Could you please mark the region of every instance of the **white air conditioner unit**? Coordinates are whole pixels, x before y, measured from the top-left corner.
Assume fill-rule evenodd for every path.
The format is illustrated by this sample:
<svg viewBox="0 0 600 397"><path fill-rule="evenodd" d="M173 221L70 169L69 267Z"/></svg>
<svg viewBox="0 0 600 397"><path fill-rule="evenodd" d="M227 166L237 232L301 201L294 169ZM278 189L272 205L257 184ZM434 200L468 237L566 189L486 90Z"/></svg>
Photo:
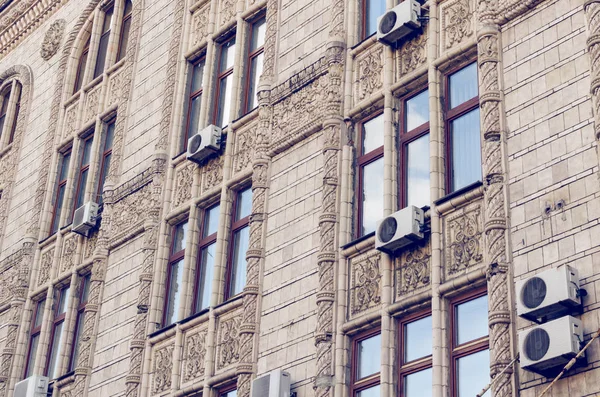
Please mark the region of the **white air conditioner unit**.
<svg viewBox="0 0 600 397"><path fill-rule="evenodd" d="M72 225L72 231L79 234L86 236L91 229L95 227L97 223L98 211L99 207L97 203L91 201L84 204L84 205L76 209L74 215Z"/></svg>
<svg viewBox="0 0 600 397"><path fill-rule="evenodd" d="M517 314L522 317L537 322L541 322L557 318L570 313L581 305L579 276L577 270L567 265L545 271L523 280L516 282L517 304Z"/></svg>
<svg viewBox="0 0 600 397"><path fill-rule="evenodd" d="M404 37L421 27L420 19L421 15L421 6L418 0L405 0L395 7L388 11L378 18L377 23L377 40L385 43L389 45L393 45Z"/></svg>
<svg viewBox="0 0 600 397"><path fill-rule="evenodd" d="M290 397L291 378L289 373L281 370L274 370L267 374L258 377L252 382L251 391L251 397Z"/></svg>
<svg viewBox="0 0 600 397"><path fill-rule="evenodd" d="M414 206L409 206L377 222L376 233L376 248L381 251L389 253L393 253L404 247L425 238L422 229L424 222L424 213L422 209Z"/></svg>
<svg viewBox="0 0 600 397"><path fill-rule="evenodd" d="M42 376L37 375L33 375L19 382L15 386L14 393L14 397L47 397L48 387L49 378Z"/></svg>
<svg viewBox="0 0 600 397"><path fill-rule="evenodd" d="M545 375L550 370L563 367L567 363L579 352L583 338L583 329L581 321L574 317L570 316L566 316L541 325L519 332L519 341L520 363L522 368L527 370Z"/></svg>
<svg viewBox="0 0 600 397"><path fill-rule="evenodd" d="M210 125L189 138L187 149L187 159L200 164L207 158L220 150L221 138L222 131L220 127L214 125Z"/></svg>

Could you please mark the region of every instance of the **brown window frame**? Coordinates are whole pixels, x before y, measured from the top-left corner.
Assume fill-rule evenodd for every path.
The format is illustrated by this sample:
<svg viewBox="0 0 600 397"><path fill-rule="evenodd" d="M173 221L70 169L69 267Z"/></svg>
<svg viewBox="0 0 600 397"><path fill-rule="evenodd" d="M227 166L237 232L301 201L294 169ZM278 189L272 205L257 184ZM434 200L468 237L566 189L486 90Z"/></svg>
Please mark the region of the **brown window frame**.
<svg viewBox="0 0 600 397"><path fill-rule="evenodd" d="M187 100L187 105L185 127L184 134L182 142L182 152L186 151L188 142L190 136L189 132L191 119L191 113L193 102L196 99L200 97L202 102L202 98L204 87L204 83L202 80L202 85L199 90L192 92L191 91L193 83L194 75L195 68L200 64L204 63L202 70L203 74L206 66L206 57L203 55L189 65L191 72L190 78L188 83L190 92L189 92ZM202 79L204 79L202 75Z"/></svg>
<svg viewBox="0 0 600 397"><path fill-rule="evenodd" d="M108 27L106 30L101 31L96 52L96 57L94 66L94 70L93 74L92 79L96 79L103 74L107 67L107 63L109 52L109 48L112 24L112 20L114 16L114 6L115 5L111 4L103 10L102 14L102 29L104 29L107 16L110 14L110 19ZM106 48L102 55L101 51L103 40L106 40ZM99 66L102 68L99 71ZM100 65L100 60L102 60Z"/></svg>
<svg viewBox="0 0 600 397"><path fill-rule="evenodd" d="M227 395L229 393L233 391L237 391L237 383L232 383L234 384L228 384L219 388L217 392L219 397L223 397Z"/></svg>
<svg viewBox="0 0 600 397"><path fill-rule="evenodd" d="M218 230L211 234L203 238L204 230L206 226L206 218L208 213L213 209L220 206L220 203L216 203L203 210L200 224L199 233L200 239L197 244L198 248L197 250L198 256L196 259L196 268L194 286L194 294L192 307L194 315L207 308L198 308L198 292L201 287L200 285L202 272L201 265L202 267L202 250L213 244L216 244L217 238Z"/></svg>
<svg viewBox="0 0 600 397"><path fill-rule="evenodd" d="M128 44L129 35L130 31L132 14L133 10L133 5L131 0L124 0L124 6L123 10L124 14L122 18L121 26L119 34L119 41L118 45L116 62L120 61L125 57ZM125 13L127 6L128 1L131 5L131 10L126 15ZM123 40L126 25L128 30L127 39Z"/></svg>
<svg viewBox="0 0 600 397"><path fill-rule="evenodd" d="M53 301L53 314L54 316L52 321L51 330L46 357L45 367L43 372L45 377L46 376L50 377L48 372L50 368L49 366L52 356L52 351L56 330L56 329L61 323L65 323L66 315L68 309L70 289L70 285L64 285L55 291L56 295ZM66 291L66 297L65 310L61 313L57 313L61 302L63 291ZM60 362L60 351L56 351L57 357L56 366L53 371L55 372L61 369L57 366ZM59 338L63 337L66 331L64 327L67 324L64 324ZM51 379L54 379L63 374L59 373ZM58 346L60 349L60 339Z"/></svg>
<svg viewBox="0 0 600 397"><path fill-rule="evenodd" d="M88 175L86 178L86 185L90 174L91 157L93 146L94 133L92 130L86 137L82 139L81 152L79 159L79 163L77 178L76 188L74 193L72 202L71 219L73 219L80 196L80 191L83 173L87 171ZM82 164L84 159L85 153L85 148L89 141L90 143L90 159L88 159L88 163L85 165ZM86 187L84 185L82 193L83 199L82 204L86 203L85 202L85 191Z"/></svg>
<svg viewBox="0 0 600 397"><path fill-rule="evenodd" d="M60 177L65 166L67 167L67 172L64 179L58 179L54 196L52 214L49 232L50 231L49 235L52 235L57 232L60 227L60 219L66 198L66 186L68 179L68 168L70 164L71 159L72 149L70 148L65 151L66 152L60 154L60 161L58 169L57 178L61 178ZM57 206L61 188L65 189L61 204L61 210L56 219L57 211ZM66 165L65 163L65 157L69 157Z"/></svg>
<svg viewBox="0 0 600 397"><path fill-rule="evenodd" d="M29 342L27 350L27 354L25 358L25 363L23 375L23 379L27 377L29 373L30 367L35 364L35 357L31 356L31 351L33 339L37 336L38 338L36 349L39 348L40 339L41 335L41 331L43 324L43 312L45 308L46 299L43 298L35 302L35 307L32 313L32 318L31 318ZM42 317L39 326L35 326L35 324L41 305Z"/></svg>
<svg viewBox="0 0 600 397"><path fill-rule="evenodd" d="M250 185L241 188L235 192L235 196L233 201L233 205L231 215L231 224L229 238L228 256L227 260L225 278L225 288L224 293L225 301L230 299L240 294L231 295L232 285L232 279L234 263L233 262L235 245L234 242L234 235L245 227L250 227L249 222L251 215L251 213L247 216L236 221L238 202L241 193L248 189L253 189Z"/></svg>
<svg viewBox="0 0 600 397"><path fill-rule="evenodd" d="M219 114L221 110L219 105L221 94L221 87L222 81L226 79L234 73L235 63L229 68L223 71L220 70L223 53L225 49L224 46L233 41L233 45L237 45L235 35L232 35L223 41L219 46L219 53L217 65L217 70L218 70L214 104L213 113L213 122L215 125L219 124L223 124L225 117L223 114L223 120L221 123L217 123ZM218 126L223 128L227 126L230 121L228 121L224 126L218 125ZM229 115L225 116L228 118L231 116Z"/></svg>
<svg viewBox="0 0 600 397"><path fill-rule="evenodd" d="M254 34L254 28L259 22L263 21L266 26L266 12L261 12L254 20L250 22L250 33L248 36L248 44L247 42L248 53L246 59L247 59L246 76L247 76L244 90L245 94L244 105L244 114L246 114L258 107L258 102L253 108L249 109L250 97L250 91L251 83L253 83L251 76L252 68L252 61L259 56L264 53L264 43L259 47L253 51L250 51ZM256 76L257 79L260 79L260 76Z"/></svg>
<svg viewBox="0 0 600 397"><path fill-rule="evenodd" d="M381 372L378 372L361 379L357 379L357 375L359 366L358 359L358 344L363 341L381 334L381 330L379 327L367 330L353 336L351 342L351 357L350 380L350 390L349 397L356 397L358 393L381 384L380 378Z"/></svg>
<svg viewBox="0 0 600 397"><path fill-rule="evenodd" d="M361 238L374 232L364 234L362 233L363 225L363 220L362 215L364 211L363 206L363 195L364 167L383 158L384 156L384 145L372 150L367 153L362 153L363 149L363 140L365 132L364 128L364 124L378 117L383 116L383 112L378 112L361 121L358 124L357 151L359 154L356 161L357 165L357 182L355 194L357 201L356 220L355 224L357 225L355 235L356 238Z"/></svg>
<svg viewBox="0 0 600 397"><path fill-rule="evenodd" d="M22 87L20 87L15 106L14 117L12 122L11 129L8 141L9 146L14 140L18 119L19 114L21 105ZM13 95L12 92L11 95ZM15 83L18 84L20 83Z"/></svg>
<svg viewBox="0 0 600 397"><path fill-rule="evenodd" d="M458 296L450 300L450 305L449 310L450 316L450 330L449 334L450 338L450 386L451 396L458 396L457 387L458 383L456 378L457 374L456 366L458 359L489 349L489 329L488 335L457 345L457 315L456 306L476 299L488 295L487 287L483 286L467 293Z"/></svg>
<svg viewBox="0 0 600 397"><path fill-rule="evenodd" d="M84 84L85 71L87 63L89 57L89 53L91 41L91 34L85 43L82 51L80 55L78 60L78 64L75 78L73 90L73 94L79 92L82 88Z"/></svg>
<svg viewBox="0 0 600 397"><path fill-rule="evenodd" d="M444 117L445 143L446 141L445 150L446 159L445 164L446 167L445 180L446 195L461 189L454 189L453 184L453 161L452 152L453 146L451 126L453 121L478 108L479 108L479 89L477 96L470 99L451 109L450 108L450 77L455 73L477 62L476 60L462 64L447 71L444 75L444 91L446 94L443 101Z"/></svg>
<svg viewBox="0 0 600 397"><path fill-rule="evenodd" d="M3 90L2 97L2 102L0 105L0 139L1 139L5 129L6 125L9 103L13 92L12 87L12 82Z"/></svg>
<svg viewBox="0 0 600 397"><path fill-rule="evenodd" d="M89 295L84 301L84 294L87 288L88 294L89 294L89 287L91 283L91 274L88 274L81 276L80 281L78 295L78 304L75 323L69 357L68 372L72 372L75 368L76 362L74 362L76 349L79 342L79 334L78 336L79 327L83 327L83 322L85 313L85 309L88 303Z"/></svg>
<svg viewBox="0 0 600 397"><path fill-rule="evenodd" d="M407 131L407 120L406 105L408 101L425 92L428 91L428 88L423 88L401 99L401 104L399 114L400 117L399 128L398 146L400 151L400 160L398 165L400 168L398 172L399 176L399 186L398 203L400 209L407 207L408 203L408 174L407 170L408 164L408 145L413 142L430 133L430 120L413 129Z"/></svg>
<svg viewBox="0 0 600 397"><path fill-rule="evenodd" d="M176 252L172 252L176 239L177 231L178 227L187 223L188 223L188 218L172 226L171 237L171 241L169 251L169 255L167 269L167 274L165 286L165 292L163 306L163 313L161 323L163 328L171 325L175 323L166 324L168 308L171 284L173 265L178 262L184 259L187 241L184 242L184 245L182 250Z"/></svg>
<svg viewBox="0 0 600 397"><path fill-rule="evenodd" d="M404 362L404 349L405 345L404 340L405 335L404 332L405 325L432 316L432 312L428 308L428 310L416 312L401 319L398 324L398 388L397 395L400 397L404 397L404 377L427 369L432 368L432 355L422 357L408 362Z"/></svg>
<svg viewBox="0 0 600 397"><path fill-rule="evenodd" d="M115 115L110 118L104 123L105 127L105 131L103 143L103 151L101 155L100 167L98 171L98 182L96 195L98 204L102 204L103 200L103 196L102 196L106 175L104 169L107 159L112 157L114 137L114 130L116 127L116 122L117 116ZM108 132L112 124L113 128L113 137L111 140L111 145L107 149L108 137ZM108 167L109 167L106 171L107 174L110 170L110 162Z"/></svg>

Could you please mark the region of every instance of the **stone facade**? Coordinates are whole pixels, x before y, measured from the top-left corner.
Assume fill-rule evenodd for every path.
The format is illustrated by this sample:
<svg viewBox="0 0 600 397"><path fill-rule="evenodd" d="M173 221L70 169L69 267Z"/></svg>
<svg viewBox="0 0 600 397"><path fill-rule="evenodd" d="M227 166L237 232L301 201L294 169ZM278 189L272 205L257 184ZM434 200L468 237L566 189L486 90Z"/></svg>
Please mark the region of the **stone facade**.
<svg viewBox="0 0 600 397"><path fill-rule="evenodd" d="M517 333L533 325L516 314L515 282L566 263L578 270L586 292L581 316L586 341L599 328L600 272L600 154L600 0L433 0L425 2L422 28L394 48L362 36L361 0L131 0L130 15L125 0L14 0L0 2L0 95L11 86L21 99L9 101L4 126L12 126L11 138L0 134L0 397L10 396L25 373L45 374L57 323L64 322L52 388L52 396L220 396L235 386L239 397L249 397L253 379L275 369L288 370L296 397L354 397L356 339L372 331L381 334L379 385L381 396L400 395L400 334L403 322L422 312L431 315L433 396L455 396L451 308L462 295L487 293L491 396L537 396L551 380L513 365L518 352ZM398 143L405 99L427 88L429 93L430 205L426 212L426 239L393 255L375 249L375 236L357 237L361 180L357 159L361 154L361 122L383 114L383 163L381 213L388 216L401 208L404 159ZM476 61L481 134L481 181L448 195L447 75ZM202 99L197 116L202 127L214 120L212 100L218 96L219 46L235 37L230 113L218 154L200 165L186 160L180 146L187 124L189 64L204 59ZM600 344L590 346L587 365L570 370L552 389L553 396L593 396L600 390ZM239 191L249 188L253 194L246 221L245 282L242 292L232 297L229 291ZM219 207L208 302L201 311L195 308L207 209ZM265 18L264 60L254 109L246 112L250 26ZM88 237L73 233L71 221L75 198L96 202L102 195L101 220ZM172 323L165 326L165 308L172 282L174 228L187 220L188 228L179 263L181 275ZM96 70L103 23L113 9L104 68ZM93 135L87 180L80 177L85 141ZM64 318L56 319L57 293L70 285ZM109 131L113 134L108 172L102 174ZM56 210L58 186L64 186L62 212ZM65 171L58 168L69 152L72 160ZM88 41L87 63L81 61ZM31 354L34 335L39 343ZM399 2L387 0L387 9Z"/></svg>

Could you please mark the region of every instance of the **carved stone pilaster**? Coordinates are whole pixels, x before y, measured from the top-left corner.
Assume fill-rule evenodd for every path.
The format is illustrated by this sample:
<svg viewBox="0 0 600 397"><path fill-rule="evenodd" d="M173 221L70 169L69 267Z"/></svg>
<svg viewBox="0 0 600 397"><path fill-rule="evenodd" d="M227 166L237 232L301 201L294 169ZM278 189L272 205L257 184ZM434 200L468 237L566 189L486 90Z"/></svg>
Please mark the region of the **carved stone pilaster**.
<svg viewBox="0 0 600 397"><path fill-rule="evenodd" d="M499 373L513 360L513 350L511 346L511 314L509 296L512 290L509 268L510 249L507 233L508 216L506 208L508 203L505 153L503 149L506 137L502 129L504 113L501 102L501 82L499 77L500 59L500 35L499 26L494 23L497 7L497 0L479 0L478 27L478 54L482 149L483 172L485 185L484 200L484 260L488 267L487 275L488 283L491 375L492 379L499 377L492 386L492 395L504 397L513 395L513 368L508 368L503 374Z"/></svg>
<svg viewBox="0 0 600 397"><path fill-rule="evenodd" d="M600 139L600 0L587 0L584 5L584 10L588 25L589 36L587 39L587 47L590 58L591 86L592 107L594 118L594 128L597 139Z"/></svg>

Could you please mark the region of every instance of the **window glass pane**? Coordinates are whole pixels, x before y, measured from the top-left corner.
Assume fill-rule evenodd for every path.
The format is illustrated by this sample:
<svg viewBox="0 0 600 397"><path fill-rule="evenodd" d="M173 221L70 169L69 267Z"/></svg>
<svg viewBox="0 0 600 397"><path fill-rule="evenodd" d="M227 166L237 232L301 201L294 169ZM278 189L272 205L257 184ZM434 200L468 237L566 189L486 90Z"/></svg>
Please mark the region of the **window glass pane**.
<svg viewBox="0 0 600 397"><path fill-rule="evenodd" d="M258 105L257 98L259 79L262 74L263 70L263 65L264 53L260 53L260 54L252 58L251 62L250 73L250 79L248 89L249 87L248 96L247 111L254 109Z"/></svg>
<svg viewBox="0 0 600 397"><path fill-rule="evenodd" d="M77 364L78 355L79 351L79 346L81 338L81 334L83 329L83 325L85 320L85 312L81 310L78 314L76 327L74 333L75 336L72 349L73 351L68 371L74 370Z"/></svg>
<svg viewBox="0 0 600 397"><path fill-rule="evenodd" d="M121 30L120 42L119 46L119 50L117 58L117 62L124 58L127 50L131 23L131 17L123 20L123 24Z"/></svg>
<svg viewBox="0 0 600 397"><path fill-rule="evenodd" d="M113 14L113 9L112 7L106 11L103 23L102 33L104 33L109 32Z"/></svg>
<svg viewBox="0 0 600 397"><path fill-rule="evenodd" d="M37 305L36 311L34 325L33 323L33 328L36 328L40 326L42 321L44 312L45 304L45 299L43 300L38 302Z"/></svg>
<svg viewBox="0 0 600 397"><path fill-rule="evenodd" d="M237 397L237 390L234 390L223 394L221 394L221 397Z"/></svg>
<svg viewBox="0 0 600 397"><path fill-rule="evenodd" d="M68 305L70 287L63 288L65 289L60 290L56 308L56 315L64 314L66 310Z"/></svg>
<svg viewBox="0 0 600 397"><path fill-rule="evenodd" d="M456 332L457 342L458 345L475 340L488 335L488 298L486 294L484 296L474 299L456 306L456 318L457 328Z"/></svg>
<svg viewBox="0 0 600 397"><path fill-rule="evenodd" d="M481 156L480 131L479 108L478 108L452 121L450 126L451 132L452 158L452 190L455 191L482 179Z"/></svg>
<svg viewBox="0 0 600 397"><path fill-rule="evenodd" d="M62 331L64 322L61 322L54 326L54 333L52 339L52 343L50 353L50 357L47 370L47 375L50 379L54 379L58 375L56 372L56 368L59 354L61 349L62 337Z"/></svg>
<svg viewBox="0 0 600 397"><path fill-rule="evenodd" d="M131 0L126 0L125 5L124 14L125 16L129 15L132 11L132 5Z"/></svg>
<svg viewBox="0 0 600 397"><path fill-rule="evenodd" d="M432 354L432 316L423 318L404 325L404 347L404 363L428 356Z"/></svg>
<svg viewBox="0 0 600 397"><path fill-rule="evenodd" d="M81 284L81 288L82 288L81 292L80 305L87 302L88 298L90 281L91 276L88 274L82 279Z"/></svg>
<svg viewBox="0 0 600 397"><path fill-rule="evenodd" d="M74 209L76 209L82 206L84 201L86 184L87 182L87 178L89 169L85 169L81 174L81 176L78 187L78 190L76 194L76 200L75 204Z"/></svg>
<svg viewBox="0 0 600 397"><path fill-rule="evenodd" d="M51 234L55 233L58 229L58 226L61 214L63 204L65 189L65 185L61 185L59 188L58 195L57 200L56 198L54 217L53 215Z"/></svg>
<svg viewBox="0 0 600 397"><path fill-rule="evenodd" d="M230 116L231 102L232 91L233 83L233 74L230 74L220 80L219 85L219 106L217 110L217 117L215 123L219 126L223 128L228 124Z"/></svg>
<svg viewBox="0 0 600 397"><path fill-rule="evenodd" d="M203 234L203 238L211 235L217 232L219 224L220 205L217 205L205 211L204 227Z"/></svg>
<svg viewBox="0 0 600 397"><path fill-rule="evenodd" d="M114 136L115 125L116 121L114 120L108 124L107 127L106 137L104 147L104 151L106 151L112 149L113 142Z"/></svg>
<svg viewBox="0 0 600 397"><path fill-rule="evenodd" d="M251 53L264 45L266 29L266 22L265 18L261 18L261 19L254 23L252 29L252 39L250 49Z"/></svg>
<svg viewBox="0 0 600 397"><path fill-rule="evenodd" d="M109 42L110 33L104 33L100 39L95 67L94 72L93 79L99 76L103 73L105 65L107 53L107 50Z"/></svg>
<svg viewBox="0 0 600 397"><path fill-rule="evenodd" d="M199 279L196 301L196 313L209 306L210 305L211 289L213 277L214 261L215 256L216 242L201 250L200 256Z"/></svg>
<svg viewBox="0 0 600 397"><path fill-rule="evenodd" d="M188 119L187 135L185 137L186 142L183 142L183 147L186 147L187 143L187 140L197 132L199 128L199 119L202 96L201 94L191 99L189 110Z"/></svg>
<svg viewBox="0 0 600 397"><path fill-rule="evenodd" d="M89 37L87 41L80 57L74 87L74 93L80 90L82 86L85 71L89 52Z"/></svg>
<svg viewBox="0 0 600 397"><path fill-rule="evenodd" d="M377 32L377 21L378 17L382 15L386 10L386 0L365 0L365 31L363 35L366 38L372 34Z"/></svg>
<svg viewBox="0 0 600 397"><path fill-rule="evenodd" d="M89 165L91 151L92 145L92 140L94 140L90 137L84 141L83 153L82 154L81 167L88 165Z"/></svg>
<svg viewBox="0 0 600 397"><path fill-rule="evenodd" d="M69 162L70 162L70 157L71 153L69 152L65 154L64 154L62 158L61 165L60 177L59 180L64 180L67 178Z"/></svg>
<svg viewBox="0 0 600 397"><path fill-rule="evenodd" d="M478 83L477 64L473 63L453 74L449 76L450 94L450 108L453 108L477 96L478 94Z"/></svg>
<svg viewBox="0 0 600 397"><path fill-rule="evenodd" d="M366 377L380 372L380 365L381 335L380 334L361 341L357 344L357 381Z"/></svg>
<svg viewBox="0 0 600 397"><path fill-rule="evenodd" d="M237 205L235 217L235 222L250 215L252 206L252 192L251 188L248 188L239 192L237 196L237 200L236 205Z"/></svg>
<svg viewBox="0 0 600 397"><path fill-rule="evenodd" d="M429 121L429 98L428 89L405 102L405 118L406 126L405 131L410 131L417 127L418 127Z"/></svg>
<svg viewBox="0 0 600 397"><path fill-rule="evenodd" d="M33 375L33 370L35 362L39 340L39 333L31 338L30 347L29 353L26 366L27 365L25 373L25 377L29 377L29 376Z"/></svg>
<svg viewBox="0 0 600 397"><path fill-rule="evenodd" d="M228 42L223 44L221 49L220 70L220 74L233 66L235 50L235 40L231 40Z"/></svg>
<svg viewBox="0 0 600 397"><path fill-rule="evenodd" d="M196 92L202 88L203 83L204 61L202 61L192 66L192 75L190 89L190 95Z"/></svg>
<svg viewBox="0 0 600 397"><path fill-rule="evenodd" d="M383 115L380 115L364 123L363 124L362 149L362 154L366 154L384 145L384 122Z"/></svg>
<svg viewBox="0 0 600 397"><path fill-rule="evenodd" d="M383 173L384 163L383 158L381 158L363 167L362 171L363 175L362 180L362 227L361 236L375 231L377 221L383 217Z"/></svg>
<svg viewBox="0 0 600 397"><path fill-rule="evenodd" d="M469 397L476 396L490 381L490 365L489 350L486 350L458 359L456 365L458 389L458 397ZM484 395L484 397L490 397L491 394L489 390Z"/></svg>
<svg viewBox="0 0 600 397"><path fill-rule="evenodd" d="M17 122L19 118L20 106L20 94L19 92L19 97L17 98L17 102L15 108L14 118L8 142L9 144L13 142L14 136L16 130Z"/></svg>
<svg viewBox="0 0 600 397"><path fill-rule="evenodd" d="M170 265L170 281L168 291L165 320L164 327L173 323L178 320L178 310L180 305L180 301L182 289L183 277L183 271L184 261L180 260Z"/></svg>
<svg viewBox="0 0 600 397"><path fill-rule="evenodd" d="M5 116L0 116L0 137L2 136L3 128L4 128Z"/></svg>
<svg viewBox="0 0 600 397"><path fill-rule="evenodd" d="M185 249L185 247L187 236L187 222L176 225L172 244L171 255Z"/></svg>
<svg viewBox="0 0 600 397"><path fill-rule="evenodd" d="M404 397L432 397L432 370L433 369L430 368L405 376L403 381L404 387Z"/></svg>
<svg viewBox="0 0 600 397"><path fill-rule="evenodd" d="M103 166L101 173L100 182L99 193L100 191L100 196L98 200L99 204L102 204L103 200L102 194L105 182L110 168L110 164L112 155L110 152L109 154L105 155L104 159Z"/></svg>
<svg viewBox="0 0 600 397"><path fill-rule="evenodd" d="M231 286L229 296L233 296L241 292L246 284L246 252L248 248L249 236L249 227L247 226L234 233L233 241L234 247L232 269Z"/></svg>
<svg viewBox="0 0 600 397"><path fill-rule="evenodd" d="M380 394L380 385L377 385L365 390L363 390L357 393L357 397L381 397Z"/></svg>
<svg viewBox="0 0 600 397"><path fill-rule="evenodd" d="M427 134L407 144L407 179L406 183L407 195L407 205L413 205L421 207L430 205L430 167L429 144L429 134Z"/></svg>

